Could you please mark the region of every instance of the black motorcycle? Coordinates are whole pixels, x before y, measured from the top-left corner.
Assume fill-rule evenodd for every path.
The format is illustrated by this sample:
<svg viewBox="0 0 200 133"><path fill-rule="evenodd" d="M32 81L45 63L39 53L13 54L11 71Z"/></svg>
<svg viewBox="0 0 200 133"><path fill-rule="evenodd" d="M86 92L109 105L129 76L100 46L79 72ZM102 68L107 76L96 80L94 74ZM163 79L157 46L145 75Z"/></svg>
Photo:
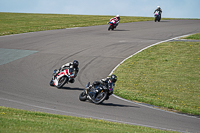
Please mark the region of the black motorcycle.
<svg viewBox="0 0 200 133"><path fill-rule="evenodd" d="M101 103L105 100L108 100L110 95L113 94L113 88L114 88L112 83L108 84L103 84L99 82L95 82L91 85L90 86L90 82L88 82L84 91L79 95L79 99L80 101L84 101L88 100L96 104L100 104Z"/></svg>
<svg viewBox="0 0 200 133"><path fill-rule="evenodd" d="M155 23L156 21L160 22L161 18L160 12L158 11L157 10L154 14L155 18Z"/></svg>

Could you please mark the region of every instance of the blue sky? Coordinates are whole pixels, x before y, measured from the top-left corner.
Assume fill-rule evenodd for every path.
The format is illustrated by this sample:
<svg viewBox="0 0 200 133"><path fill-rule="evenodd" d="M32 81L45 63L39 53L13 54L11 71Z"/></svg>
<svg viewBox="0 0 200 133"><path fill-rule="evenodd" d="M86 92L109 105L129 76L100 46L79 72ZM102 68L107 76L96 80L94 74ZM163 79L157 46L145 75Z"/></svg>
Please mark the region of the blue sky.
<svg viewBox="0 0 200 133"><path fill-rule="evenodd" d="M110 15L114 16L118 14L122 16L136 16L153 17L153 13L156 8L158 5L162 8L163 12L162 17L169 18L199 18L200 20L200 0L0 0L0 12L6 12L29 13L43 13L66 14L70 14L93 15Z"/></svg>

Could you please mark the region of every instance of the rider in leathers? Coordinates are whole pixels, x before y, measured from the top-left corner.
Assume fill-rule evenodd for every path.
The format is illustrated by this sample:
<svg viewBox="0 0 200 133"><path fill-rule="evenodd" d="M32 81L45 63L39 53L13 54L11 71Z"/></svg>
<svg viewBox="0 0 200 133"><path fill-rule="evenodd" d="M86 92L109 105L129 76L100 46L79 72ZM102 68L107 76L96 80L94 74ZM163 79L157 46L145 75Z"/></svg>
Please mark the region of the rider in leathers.
<svg viewBox="0 0 200 133"><path fill-rule="evenodd" d="M160 7L161 6L157 6L157 9L153 12L156 13L154 12L159 11L160 19L161 17L161 15L162 11Z"/></svg>
<svg viewBox="0 0 200 133"><path fill-rule="evenodd" d="M113 74L112 76L111 74L111 76L104 79L102 79L98 81L94 81L92 85L90 85L88 89L91 87L94 87L95 85L102 84L100 85L107 87L105 88L109 89L109 92L107 97L106 98L107 101L109 97L113 92L112 89L113 87L114 89L115 83L117 80L117 76ZM95 93L99 92L100 91L102 90L97 90Z"/></svg>
<svg viewBox="0 0 200 133"><path fill-rule="evenodd" d="M54 79L58 73L63 70L69 69L69 72L72 74L68 77L70 78L69 81L70 83L74 83L75 80L73 79L77 76L79 69L78 67L79 63L77 60L72 61L74 62L70 62L63 65L62 66L59 70L58 69L54 75Z"/></svg>

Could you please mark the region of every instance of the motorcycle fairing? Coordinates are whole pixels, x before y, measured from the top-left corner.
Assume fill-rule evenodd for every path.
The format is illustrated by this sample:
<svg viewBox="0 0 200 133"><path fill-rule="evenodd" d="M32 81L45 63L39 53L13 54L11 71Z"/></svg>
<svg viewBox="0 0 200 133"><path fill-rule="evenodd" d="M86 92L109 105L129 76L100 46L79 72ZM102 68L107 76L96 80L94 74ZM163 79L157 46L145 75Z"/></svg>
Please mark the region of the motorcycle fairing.
<svg viewBox="0 0 200 133"><path fill-rule="evenodd" d="M57 87L59 79L63 76L66 75L67 75L67 76L71 74L70 71L69 73L67 68L66 70L62 71L59 73L57 75L54 81L53 80L53 85L56 85Z"/></svg>

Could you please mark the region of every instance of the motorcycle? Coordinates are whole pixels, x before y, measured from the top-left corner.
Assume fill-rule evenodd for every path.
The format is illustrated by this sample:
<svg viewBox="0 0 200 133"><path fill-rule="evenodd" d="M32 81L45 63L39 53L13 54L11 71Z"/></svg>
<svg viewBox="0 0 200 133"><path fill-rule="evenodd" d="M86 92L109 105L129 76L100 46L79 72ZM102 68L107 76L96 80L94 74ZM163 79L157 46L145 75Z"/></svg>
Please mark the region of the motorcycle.
<svg viewBox="0 0 200 133"><path fill-rule="evenodd" d="M113 29L117 27L117 24L115 20L111 19L110 22L108 22L109 25L108 30L111 30L109 29L113 30L115 30Z"/></svg>
<svg viewBox="0 0 200 133"><path fill-rule="evenodd" d="M109 85L107 86L100 83L93 83L93 85L90 85L90 82L88 82L85 89L84 90L79 96L79 100L81 101L85 101L88 100L96 104L100 104L101 103L105 100L108 100L110 95L113 94L114 87L112 86L114 85Z"/></svg>
<svg viewBox="0 0 200 133"><path fill-rule="evenodd" d="M71 72L71 68L63 70L62 70L58 72L58 75L57 73L56 75L57 69L55 69L52 75L53 75L53 77L51 81L50 82L50 86L56 86L57 88L61 88L62 87L72 79L70 78Z"/></svg>
<svg viewBox="0 0 200 133"><path fill-rule="evenodd" d="M160 22L161 18L160 12L158 11L156 11L154 15L155 17L155 23L156 21Z"/></svg>

